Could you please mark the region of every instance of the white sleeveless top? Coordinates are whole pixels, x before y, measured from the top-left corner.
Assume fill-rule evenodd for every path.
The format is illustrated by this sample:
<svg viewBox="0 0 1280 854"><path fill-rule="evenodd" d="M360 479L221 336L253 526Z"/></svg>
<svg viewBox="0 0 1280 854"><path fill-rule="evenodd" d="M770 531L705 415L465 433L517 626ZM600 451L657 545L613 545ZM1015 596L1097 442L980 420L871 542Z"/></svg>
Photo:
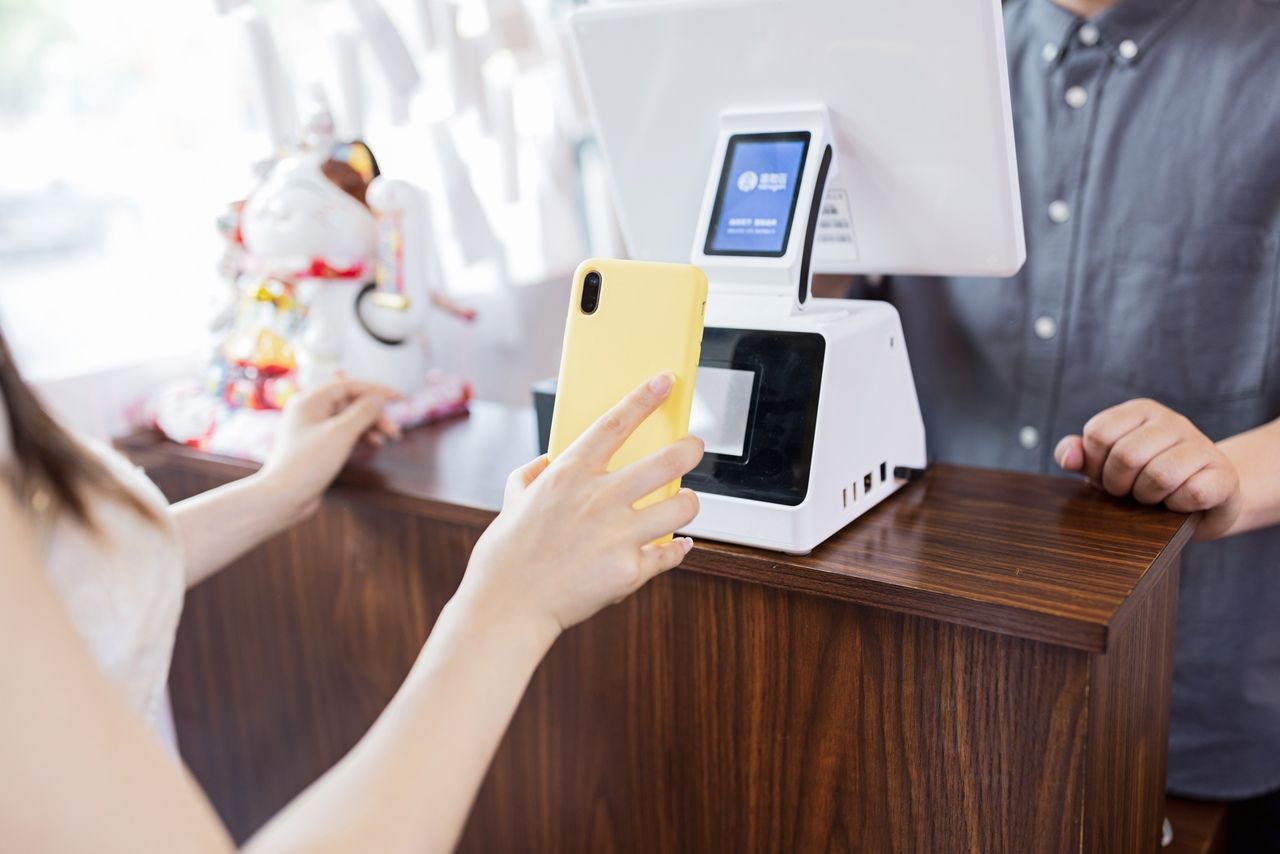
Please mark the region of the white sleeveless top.
<svg viewBox="0 0 1280 854"><path fill-rule="evenodd" d="M101 458L115 477L146 503L156 508L163 522L159 525L139 516L133 509L104 497L91 498L91 510L101 532L94 533L67 517L52 517L38 524L41 550L47 577L62 599L69 618L83 638L102 672L118 687L149 728L163 736L169 722L165 690L185 588L183 557L167 500L141 470L103 444L86 442L85 447ZM15 466L7 411L0 397L0 470Z"/></svg>

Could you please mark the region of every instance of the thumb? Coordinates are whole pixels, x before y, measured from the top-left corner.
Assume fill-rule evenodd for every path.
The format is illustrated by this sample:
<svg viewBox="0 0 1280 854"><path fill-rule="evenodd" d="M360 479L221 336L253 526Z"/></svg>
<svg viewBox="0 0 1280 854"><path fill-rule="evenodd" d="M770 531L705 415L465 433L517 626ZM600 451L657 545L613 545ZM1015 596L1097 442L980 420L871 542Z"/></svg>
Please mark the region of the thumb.
<svg viewBox="0 0 1280 854"><path fill-rule="evenodd" d="M1078 435L1068 435L1059 442L1054 453L1055 461L1064 471L1073 472L1081 472L1084 467L1084 449L1082 437Z"/></svg>
<svg viewBox="0 0 1280 854"><path fill-rule="evenodd" d="M525 491L549 465L548 457L544 454L512 472L506 484L504 499L507 503Z"/></svg>
<svg viewBox="0 0 1280 854"><path fill-rule="evenodd" d="M332 418L332 425L353 443L376 423L381 414L384 401L382 396L374 394L366 394L358 397Z"/></svg>

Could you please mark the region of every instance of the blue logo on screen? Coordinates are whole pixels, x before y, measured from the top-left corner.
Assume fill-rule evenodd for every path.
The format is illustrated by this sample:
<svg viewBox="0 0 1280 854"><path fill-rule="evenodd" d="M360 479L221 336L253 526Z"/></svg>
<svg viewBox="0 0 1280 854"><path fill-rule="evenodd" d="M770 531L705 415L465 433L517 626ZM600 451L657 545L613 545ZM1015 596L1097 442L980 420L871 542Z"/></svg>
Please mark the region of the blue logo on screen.
<svg viewBox="0 0 1280 854"><path fill-rule="evenodd" d="M728 153L725 179L715 205L711 234L706 246L709 253L783 255L793 214L800 173L807 147L807 138L780 140L734 140Z"/></svg>

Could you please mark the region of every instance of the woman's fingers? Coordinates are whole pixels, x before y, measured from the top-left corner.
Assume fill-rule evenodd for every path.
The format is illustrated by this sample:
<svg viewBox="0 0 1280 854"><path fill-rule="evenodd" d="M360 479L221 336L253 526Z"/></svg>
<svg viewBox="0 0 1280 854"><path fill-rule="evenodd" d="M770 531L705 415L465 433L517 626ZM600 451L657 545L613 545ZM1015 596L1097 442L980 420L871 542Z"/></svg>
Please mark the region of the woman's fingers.
<svg viewBox="0 0 1280 854"><path fill-rule="evenodd" d="M624 497L633 502L640 499L666 484L679 478L694 468L701 461L704 451L704 443L698 437L688 436L671 444L629 465L615 473L615 480Z"/></svg>
<svg viewBox="0 0 1280 854"><path fill-rule="evenodd" d="M402 439L402 431L399 425L383 410L375 425L375 429L381 434L387 438L394 440Z"/></svg>
<svg viewBox="0 0 1280 854"><path fill-rule="evenodd" d="M357 398L332 418L333 425L343 437L353 444L376 423L382 412L382 408L386 401L381 395L368 394Z"/></svg>
<svg viewBox="0 0 1280 854"><path fill-rule="evenodd" d="M664 402L670 394L674 381L674 374L665 373L657 376L635 388L615 406L603 415L576 440L565 452L563 456L596 469L604 469L612 457L638 426Z"/></svg>
<svg viewBox="0 0 1280 854"><path fill-rule="evenodd" d="M700 508L698 499L694 491L684 488L672 497L640 510L636 511L636 529L640 540L646 542L668 535L686 526L696 518Z"/></svg>
<svg viewBox="0 0 1280 854"><path fill-rule="evenodd" d="M507 481L504 493L504 504L511 501L526 490L547 467L549 463L546 455L542 455L529 462L512 472Z"/></svg>
<svg viewBox="0 0 1280 854"><path fill-rule="evenodd" d="M1112 495L1121 496L1129 494L1133 489L1136 481L1141 473L1155 458L1179 443L1181 438L1177 431L1158 421L1148 421L1118 439L1111 448L1103 467L1101 485Z"/></svg>
<svg viewBox="0 0 1280 854"><path fill-rule="evenodd" d="M640 561L640 579L639 586L642 586L654 577L679 565L693 547L693 541L685 536L662 544L650 544L642 547Z"/></svg>
<svg viewBox="0 0 1280 854"><path fill-rule="evenodd" d="M299 397L297 403L308 416L319 419L335 415L343 411L354 401L366 396L376 396L382 398L384 402L400 399L403 395L389 387L375 383L358 380L344 379L334 379L303 393Z"/></svg>

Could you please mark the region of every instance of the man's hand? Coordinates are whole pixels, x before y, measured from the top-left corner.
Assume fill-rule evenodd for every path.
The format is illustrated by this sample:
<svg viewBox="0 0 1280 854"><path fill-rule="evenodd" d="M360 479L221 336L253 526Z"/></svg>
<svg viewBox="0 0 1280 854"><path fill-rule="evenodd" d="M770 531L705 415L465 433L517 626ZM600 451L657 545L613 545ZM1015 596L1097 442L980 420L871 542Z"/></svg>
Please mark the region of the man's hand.
<svg viewBox="0 0 1280 854"><path fill-rule="evenodd" d="M1080 472L1113 496L1129 495L1144 504L1164 504L1171 510L1184 513L1205 512L1196 534L1198 539L1215 539L1227 533L1235 524L1242 510L1238 472L1224 453L1185 417L1150 399L1135 399L1100 412L1086 423L1082 434L1064 437L1055 449L1055 459L1065 471Z"/></svg>

